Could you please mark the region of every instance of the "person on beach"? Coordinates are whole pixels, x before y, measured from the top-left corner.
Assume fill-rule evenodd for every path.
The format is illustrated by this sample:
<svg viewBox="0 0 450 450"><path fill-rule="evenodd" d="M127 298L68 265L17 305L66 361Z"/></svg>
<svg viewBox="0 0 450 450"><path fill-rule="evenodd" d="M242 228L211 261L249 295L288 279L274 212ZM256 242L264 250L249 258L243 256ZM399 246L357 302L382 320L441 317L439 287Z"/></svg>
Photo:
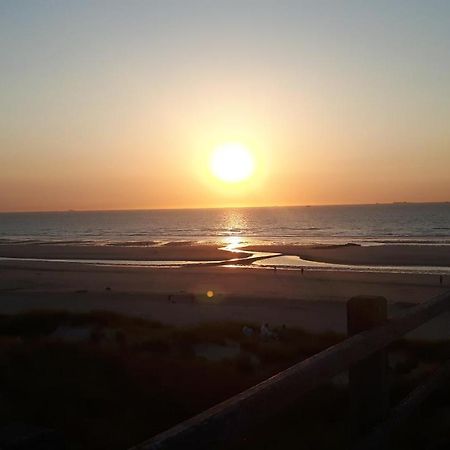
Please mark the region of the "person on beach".
<svg viewBox="0 0 450 450"><path fill-rule="evenodd" d="M261 338L266 339L270 338L270 332L268 323L263 323L260 328L260 332Z"/></svg>
<svg viewBox="0 0 450 450"><path fill-rule="evenodd" d="M260 332L261 338L264 340L275 339L277 338L277 334L270 330L269 325L268 323L264 323L261 325Z"/></svg>

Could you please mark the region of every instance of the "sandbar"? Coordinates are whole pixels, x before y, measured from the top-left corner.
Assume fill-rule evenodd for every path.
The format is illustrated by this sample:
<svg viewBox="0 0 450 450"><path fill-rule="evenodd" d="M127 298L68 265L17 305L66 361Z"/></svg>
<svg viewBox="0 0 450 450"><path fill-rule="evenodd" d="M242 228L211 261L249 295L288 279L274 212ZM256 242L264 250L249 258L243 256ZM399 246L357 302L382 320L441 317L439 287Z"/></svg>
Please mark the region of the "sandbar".
<svg viewBox="0 0 450 450"><path fill-rule="evenodd" d="M284 255L291 255L298 256L303 259L319 262L353 265L396 266L419 266L450 267L450 246L442 245L398 245L396 244L363 246L359 245L336 245L330 246L324 245L312 246L290 245L279 245L253 245L244 247L245 250L259 252L273 252L280 253Z"/></svg>

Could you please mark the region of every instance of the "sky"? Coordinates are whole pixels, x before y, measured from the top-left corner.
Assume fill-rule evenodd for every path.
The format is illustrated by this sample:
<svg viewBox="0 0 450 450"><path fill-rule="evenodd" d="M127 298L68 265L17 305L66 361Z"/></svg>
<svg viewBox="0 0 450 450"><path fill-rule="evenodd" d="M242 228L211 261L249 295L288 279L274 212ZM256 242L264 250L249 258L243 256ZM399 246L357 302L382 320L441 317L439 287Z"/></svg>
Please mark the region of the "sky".
<svg viewBox="0 0 450 450"><path fill-rule="evenodd" d="M179 208L203 207L404 202L450 201L450 1L324 1L242 0L80 1L0 0L0 211L90 209ZM225 142L239 142L250 150L255 160L255 174L245 182L230 185L213 178L209 169L210 152Z"/></svg>

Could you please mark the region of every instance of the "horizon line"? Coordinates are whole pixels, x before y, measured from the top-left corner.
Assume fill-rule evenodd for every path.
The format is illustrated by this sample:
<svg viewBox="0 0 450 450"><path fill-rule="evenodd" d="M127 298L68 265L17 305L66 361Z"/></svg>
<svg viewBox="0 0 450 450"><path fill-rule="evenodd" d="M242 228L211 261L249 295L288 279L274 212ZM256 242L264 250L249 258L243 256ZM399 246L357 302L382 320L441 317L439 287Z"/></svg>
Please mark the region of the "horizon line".
<svg viewBox="0 0 450 450"><path fill-rule="evenodd" d="M218 206L196 207L178 207L156 208L147 207L139 208L100 209L75 209L43 210L12 210L0 211L0 214L43 213L61 213L108 212L121 212L144 211L178 211L201 210L224 209L258 209L271 208L320 207L343 206L365 206L411 204L445 204L450 203L450 200L445 200L443 201L402 201L382 202L360 203L350 203L300 204L271 205L251 206L240 205L236 206Z"/></svg>

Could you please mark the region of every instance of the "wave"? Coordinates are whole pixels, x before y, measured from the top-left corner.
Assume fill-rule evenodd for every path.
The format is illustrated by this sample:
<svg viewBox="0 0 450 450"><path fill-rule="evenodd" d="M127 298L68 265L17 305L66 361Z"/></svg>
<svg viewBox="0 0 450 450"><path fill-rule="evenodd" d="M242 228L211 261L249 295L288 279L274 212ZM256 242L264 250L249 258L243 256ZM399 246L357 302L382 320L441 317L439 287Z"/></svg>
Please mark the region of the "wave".
<svg viewBox="0 0 450 450"><path fill-rule="evenodd" d="M295 207L194 210L165 211L75 212L20 214L1 214L0 219L0 243L43 243L117 245L141 246L176 241L218 241L229 236L237 236L242 239L267 240L281 242L300 242L339 243L346 241L377 243L407 243L426 244L431 243L450 244L450 208L448 204L411 205L407 208L402 205L378 205L318 207L314 208Z"/></svg>

